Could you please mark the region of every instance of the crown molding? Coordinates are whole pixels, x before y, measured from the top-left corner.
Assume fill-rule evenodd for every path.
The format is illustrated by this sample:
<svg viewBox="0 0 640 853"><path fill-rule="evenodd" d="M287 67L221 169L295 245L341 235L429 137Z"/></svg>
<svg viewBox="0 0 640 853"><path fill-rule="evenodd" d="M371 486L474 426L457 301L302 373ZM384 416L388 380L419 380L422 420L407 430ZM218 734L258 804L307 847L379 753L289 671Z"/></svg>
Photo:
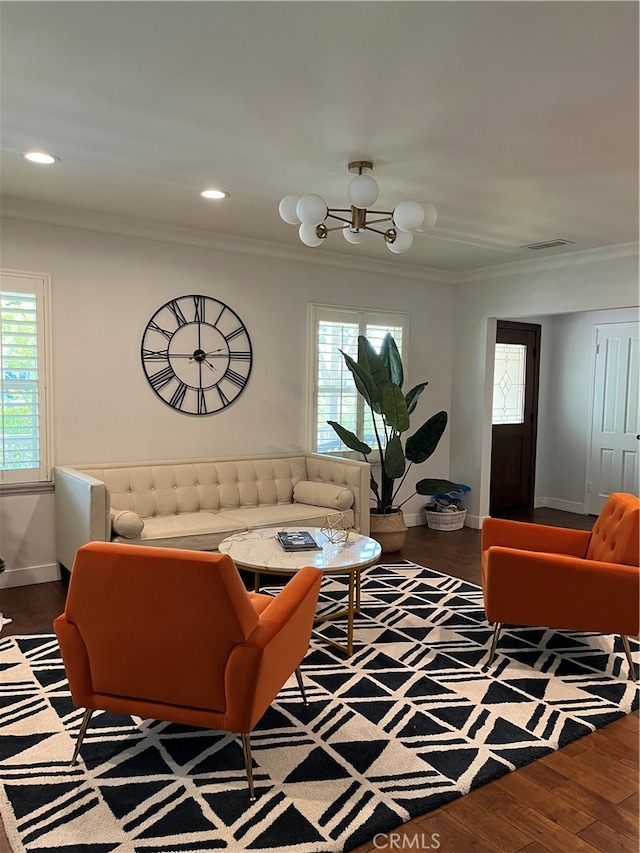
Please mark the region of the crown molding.
<svg viewBox="0 0 640 853"><path fill-rule="evenodd" d="M235 253L323 266L449 285L492 280L501 277L541 272L583 264L606 261L638 255L639 242L632 242L590 249L454 272L390 261L365 258L353 258L325 250L313 253L301 246L289 246L270 242L95 212L14 198L4 198L0 210L0 216L4 218L172 243Z"/></svg>
<svg viewBox="0 0 640 853"><path fill-rule="evenodd" d="M389 275L434 283L454 285L458 279L457 273L390 261L365 258L350 258L340 254L327 251L313 253L301 246L291 246L178 226L164 224L13 198L4 198L0 211L1 218L38 223L198 247L288 261L292 261L377 274Z"/></svg>
<svg viewBox="0 0 640 853"><path fill-rule="evenodd" d="M640 242L633 242L564 253L531 260L518 261L487 267L461 271L456 274L457 283L464 283L480 281L502 277L540 272L547 272L551 270L598 262L608 261L628 257L638 257Z"/></svg>

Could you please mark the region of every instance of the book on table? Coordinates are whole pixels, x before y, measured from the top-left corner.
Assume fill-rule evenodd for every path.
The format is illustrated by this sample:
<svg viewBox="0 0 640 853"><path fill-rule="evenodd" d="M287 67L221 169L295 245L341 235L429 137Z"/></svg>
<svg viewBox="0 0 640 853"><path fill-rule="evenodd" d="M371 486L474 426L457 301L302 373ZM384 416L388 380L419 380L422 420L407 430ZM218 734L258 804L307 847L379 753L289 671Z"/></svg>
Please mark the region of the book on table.
<svg viewBox="0 0 640 853"><path fill-rule="evenodd" d="M300 530L302 531L278 531L276 538L283 549L289 552L315 550L320 550L319 546L309 531Z"/></svg>

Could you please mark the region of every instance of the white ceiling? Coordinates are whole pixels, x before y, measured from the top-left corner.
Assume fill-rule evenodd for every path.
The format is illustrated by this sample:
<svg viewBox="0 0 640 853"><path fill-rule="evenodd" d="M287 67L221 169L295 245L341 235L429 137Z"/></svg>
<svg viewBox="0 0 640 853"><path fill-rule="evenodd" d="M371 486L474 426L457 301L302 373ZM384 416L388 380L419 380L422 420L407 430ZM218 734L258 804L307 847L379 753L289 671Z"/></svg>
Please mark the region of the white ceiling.
<svg viewBox="0 0 640 853"><path fill-rule="evenodd" d="M276 208L283 194L317 192L333 207L347 207L348 161L371 159L381 192L376 208L390 209L405 198L433 202L439 211L439 223L404 255L391 255L377 234L355 247L334 233L315 252L335 252L443 270L460 271L565 252L626 243L638 239L638 4L634 2L261 2L2 2L1 7L1 190L4 198L48 203L300 247L297 229L281 221ZM44 148L63 160L54 167L33 166L22 159L22 150ZM556 238L574 241L566 248L533 252L520 246ZM225 202L204 201L198 192L214 185L232 194Z"/></svg>

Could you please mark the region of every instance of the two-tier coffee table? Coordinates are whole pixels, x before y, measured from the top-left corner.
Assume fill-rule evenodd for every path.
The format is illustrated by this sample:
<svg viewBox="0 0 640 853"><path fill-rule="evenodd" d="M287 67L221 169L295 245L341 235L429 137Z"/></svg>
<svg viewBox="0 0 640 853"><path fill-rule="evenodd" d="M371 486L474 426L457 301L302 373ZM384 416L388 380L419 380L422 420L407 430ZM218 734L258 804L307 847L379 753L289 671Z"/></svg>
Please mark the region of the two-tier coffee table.
<svg viewBox="0 0 640 853"><path fill-rule="evenodd" d="M343 644L314 631L315 637L329 643L350 656L353 652L353 631L354 615L360 612L360 576L362 569L372 565L380 559L381 547L374 539L350 531L346 541L332 544L320 528L265 528L232 535L220 543L219 552L228 554L239 568L253 571L255 579L254 588L256 592L260 590L261 576L266 575L291 576L304 566L314 566L325 575L342 575L348 577L348 598L347 607L339 611L317 617L316 624L347 616L347 643ZM276 539L279 530L293 531L302 529L308 530L322 550L285 552Z"/></svg>

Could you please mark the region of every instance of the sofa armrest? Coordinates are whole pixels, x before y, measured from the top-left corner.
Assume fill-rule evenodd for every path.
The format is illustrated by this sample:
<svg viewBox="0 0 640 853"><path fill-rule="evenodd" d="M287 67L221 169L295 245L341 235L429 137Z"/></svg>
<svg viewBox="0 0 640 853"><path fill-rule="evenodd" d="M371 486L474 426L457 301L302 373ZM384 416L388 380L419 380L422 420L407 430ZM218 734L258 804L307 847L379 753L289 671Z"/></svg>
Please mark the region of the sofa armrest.
<svg viewBox="0 0 640 853"><path fill-rule="evenodd" d="M482 552L486 551L490 546L499 546L527 551L548 552L570 555L581 558L585 556L591 535L590 531L578 530L502 519L488 518L483 522L482 535Z"/></svg>
<svg viewBox="0 0 640 853"><path fill-rule="evenodd" d="M104 482L73 468L61 466L54 469L55 498L56 560L71 572L77 548L91 541L109 541L111 537L110 494Z"/></svg>
<svg viewBox="0 0 640 853"><path fill-rule="evenodd" d="M351 490L354 496L353 504L351 508L354 514L354 527L360 534L368 536L370 531L370 464L366 462L316 453L305 453L308 480L314 482L335 484Z"/></svg>

